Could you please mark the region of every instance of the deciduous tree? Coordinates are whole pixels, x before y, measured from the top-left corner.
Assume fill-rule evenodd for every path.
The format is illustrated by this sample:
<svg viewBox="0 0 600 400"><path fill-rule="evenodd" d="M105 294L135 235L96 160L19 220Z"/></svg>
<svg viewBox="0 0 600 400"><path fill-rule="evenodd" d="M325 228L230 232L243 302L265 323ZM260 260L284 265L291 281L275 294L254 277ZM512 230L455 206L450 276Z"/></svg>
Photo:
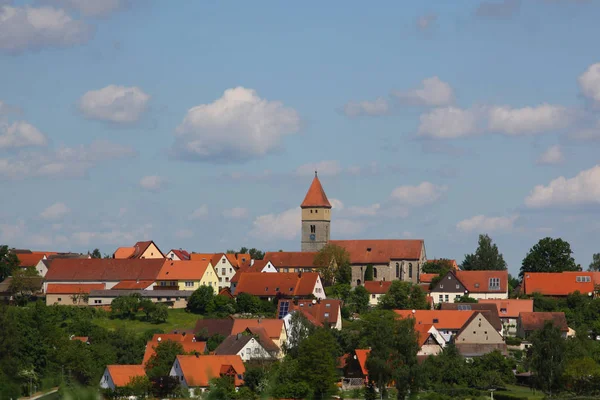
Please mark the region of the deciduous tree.
<svg viewBox="0 0 600 400"><path fill-rule="evenodd" d="M213 308L214 291L212 287L203 285L196 289L190 297L188 301L187 308L190 312L201 314L205 314Z"/></svg>
<svg viewBox="0 0 600 400"><path fill-rule="evenodd" d="M148 361L145 366L147 376L151 378L168 376L177 356L184 354L183 346L178 342L170 340L166 340L158 344L155 348L155 352Z"/></svg>
<svg viewBox="0 0 600 400"><path fill-rule="evenodd" d="M392 310L393 309L428 309L429 307L425 293L420 286L412 284L408 282L398 281L393 281L387 293L380 298L378 306L382 309Z"/></svg>
<svg viewBox="0 0 600 400"><path fill-rule="evenodd" d="M576 271L579 269L572 255L573 253L569 243L559 238L556 239L547 237L542 239L535 245L531 248L526 256L523 260L520 272L520 278L526 272L551 272Z"/></svg>
<svg viewBox="0 0 600 400"><path fill-rule="evenodd" d="M319 271L323 280L326 285L332 285L335 280L336 283L349 284L351 281L351 273L350 254L343 248L333 244L326 244L315 256L313 263L313 265L319 267Z"/></svg>
<svg viewBox="0 0 600 400"><path fill-rule="evenodd" d="M0 282L7 278L5 277L11 276L12 272L18 268L20 264L18 258L5 244L0 247Z"/></svg>
<svg viewBox="0 0 600 400"><path fill-rule="evenodd" d="M479 235L478 246L474 254L467 254L462 264L462 270L507 270L507 265L502 255L499 251L497 245L493 243L491 238L487 234Z"/></svg>
<svg viewBox="0 0 600 400"><path fill-rule="evenodd" d="M559 387L565 364L566 345L559 329L553 326L552 322L548 321L541 330L535 332L531 337L531 344L530 365L535 374L534 379L537 387L550 394Z"/></svg>
<svg viewBox="0 0 600 400"><path fill-rule="evenodd" d="M600 253L595 253L594 255L593 253L592 261L589 266L588 269L590 271L600 271Z"/></svg>
<svg viewBox="0 0 600 400"><path fill-rule="evenodd" d="M326 398L328 394L335 392L335 383L337 379L336 364L337 366L337 357L340 355L336 340L328 328L319 328L300 343L297 357L299 377L304 382L312 389L313 394L313 398Z"/></svg>

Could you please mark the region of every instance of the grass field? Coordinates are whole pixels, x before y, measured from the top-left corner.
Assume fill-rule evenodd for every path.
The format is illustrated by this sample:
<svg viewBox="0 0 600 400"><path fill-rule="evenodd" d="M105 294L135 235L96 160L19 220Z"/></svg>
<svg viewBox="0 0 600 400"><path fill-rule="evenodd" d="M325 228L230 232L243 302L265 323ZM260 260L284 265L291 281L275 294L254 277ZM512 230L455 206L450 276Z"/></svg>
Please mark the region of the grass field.
<svg viewBox="0 0 600 400"><path fill-rule="evenodd" d="M115 330L121 327L123 327L137 331L142 332L152 329L160 329L166 333L176 329L189 329L194 327L197 320L202 318L202 316L188 312L184 309L168 309L169 316L167 322L156 324L150 323L142 320L143 314L140 313L138 317L134 320L124 319L97 318L93 320L94 323L109 330Z"/></svg>
<svg viewBox="0 0 600 400"><path fill-rule="evenodd" d="M507 385L506 387L507 391L503 392L521 396L525 396L532 400L540 400L545 398L544 392L538 391L533 391L529 388L520 386L512 385Z"/></svg>

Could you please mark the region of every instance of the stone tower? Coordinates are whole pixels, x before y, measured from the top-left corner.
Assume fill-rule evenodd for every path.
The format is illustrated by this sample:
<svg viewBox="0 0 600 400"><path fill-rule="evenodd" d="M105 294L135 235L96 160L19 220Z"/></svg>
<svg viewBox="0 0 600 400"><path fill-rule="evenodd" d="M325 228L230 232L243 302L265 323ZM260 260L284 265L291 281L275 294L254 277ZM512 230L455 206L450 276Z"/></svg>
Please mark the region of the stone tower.
<svg viewBox="0 0 600 400"><path fill-rule="evenodd" d="M331 212L332 206L328 200L315 170L315 176L305 197L301 205L302 213L302 223L301 250L304 251L316 252L323 248L329 242L330 236Z"/></svg>

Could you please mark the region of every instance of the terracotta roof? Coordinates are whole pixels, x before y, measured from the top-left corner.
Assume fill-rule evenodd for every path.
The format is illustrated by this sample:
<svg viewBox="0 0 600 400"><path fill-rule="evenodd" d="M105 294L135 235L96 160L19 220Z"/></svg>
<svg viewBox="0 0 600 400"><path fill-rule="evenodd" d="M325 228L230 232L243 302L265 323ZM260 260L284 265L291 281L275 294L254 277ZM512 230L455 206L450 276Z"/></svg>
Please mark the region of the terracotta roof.
<svg viewBox="0 0 600 400"><path fill-rule="evenodd" d="M196 341L194 335L190 334L182 335L184 334L155 334L151 340L147 342L142 363L144 366L156 352L156 347L161 343L165 341L171 341L178 342L182 345L184 353L196 352L202 355L206 350L206 342L202 341Z"/></svg>
<svg viewBox="0 0 600 400"><path fill-rule="evenodd" d="M165 261L162 259L54 259L45 277L45 281L100 281L147 280L155 280Z"/></svg>
<svg viewBox="0 0 600 400"><path fill-rule="evenodd" d="M232 332L234 321L232 318L225 318L221 319L199 319L196 323L194 330L195 335L206 334L207 339L216 334L219 334L225 337L229 336Z"/></svg>
<svg viewBox="0 0 600 400"><path fill-rule="evenodd" d="M113 255L113 258L118 259L127 259L132 258L135 252L135 247L120 247L118 248L117 248Z"/></svg>
<svg viewBox="0 0 600 400"><path fill-rule="evenodd" d="M315 172L315 176L301 205L302 208L309 207L320 207L331 208L331 205L327 197L318 177Z"/></svg>
<svg viewBox="0 0 600 400"><path fill-rule="evenodd" d="M266 252L263 260L268 260L277 268L314 268L314 262L315 256L319 253L315 252Z"/></svg>
<svg viewBox="0 0 600 400"><path fill-rule="evenodd" d="M501 331L502 329L502 323L499 316L497 308L492 304L478 302L480 303L441 303L441 310L448 310L471 311L475 311L484 312L487 320L493 325L496 330Z"/></svg>
<svg viewBox="0 0 600 400"><path fill-rule="evenodd" d="M143 365L108 365L107 368L112 380L116 387L123 387L129 384L133 377L137 377L146 376L146 374Z"/></svg>
<svg viewBox="0 0 600 400"><path fill-rule="evenodd" d="M414 315L412 310L394 310L394 312L403 318L415 318L415 325L420 324L434 325L439 330L460 330L475 311L442 310L415 310Z"/></svg>
<svg viewBox="0 0 600 400"><path fill-rule="evenodd" d="M280 299L277 310L278 308L279 311L281 303L286 301L291 303L290 304L287 312L298 311L302 312L314 325L321 326L327 323L332 324L336 324L336 323L340 317L339 313L343 301L334 299L327 299L317 300L314 305L312 300L299 300L296 305L292 300Z"/></svg>
<svg viewBox="0 0 600 400"><path fill-rule="evenodd" d="M387 240L383 240L331 240L330 243L344 248L350 255L351 263L356 264L387 264L392 260L420 260L422 249L424 244L423 240L405 240L397 239Z"/></svg>
<svg viewBox="0 0 600 400"><path fill-rule="evenodd" d="M78 294L82 293L89 294L91 290L103 290L106 286L103 284L48 284L46 292L48 294Z"/></svg>
<svg viewBox="0 0 600 400"><path fill-rule="evenodd" d="M214 267L218 266L218 265L225 254L223 253L215 253L211 258L211 263ZM225 258L227 258L226 256Z"/></svg>
<svg viewBox="0 0 600 400"><path fill-rule="evenodd" d="M154 244L164 259L164 255L152 240L149 241L143 241L137 242L134 246L135 251L134 252L133 256L134 258L138 258L142 256L142 255L148 248L151 244Z"/></svg>
<svg viewBox="0 0 600 400"><path fill-rule="evenodd" d="M543 329L546 321L552 321L554 326L564 332L568 332L568 324L564 312L521 312L519 316L519 321L522 328L526 331L540 330Z"/></svg>
<svg viewBox="0 0 600 400"><path fill-rule="evenodd" d="M37 265L43 258L56 253L52 252L33 252L29 253L16 253L17 257L20 263L20 267L32 267Z"/></svg>
<svg viewBox="0 0 600 400"><path fill-rule="evenodd" d="M214 255L214 253L194 253L194 252L190 254L190 260L195 261L211 261L211 260Z"/></svg>
<svg viewBox="0 0 600 400"><path fill-rule="evenodd" d="M69 339L71 340L80 341L84 343L87 343L89 339L89 337L78 336L74 336Z"/></svg>
<svg viewBox="0 0 600 400"><path fill-rule="evenodd" d="M234 297L231 292L231 289L228 287L223 287L218 293L218 295L227 297L233 299Z"/></svg>
<svg viewBox="0 0 600 400"><path fill-rule="evenodd" d="M420 283L428 283L428 284L432 282L434 278L439 276L439 274L433 273L422 273L421 275L420 273L419 279Z"/></svg>
<svg viewBox="0 0 600 400"><path fill-rule="evenodd" d="M491 292L504 293L508 291L508 271L462 271L448 272L453 273L469 292L474 293L487 293ZM500 285L499 290L491 290L489 287L490 278L499 278Z"/></svg>
<svg viewBox="0 0 600 400"><path fill-rule="evenodd" d="M371 294L386 294L391 286L392 282L390 281L364 281L363 285L367 291Z"/></svg>
<svg viewBox="0 0 600 400"><path fill-rule="evenodd" d="M526 272L523 277L523 287L525 294L530 295L536 292L548 296L566 296L571 293L578 291L583 294L594 293L595 278L594 273L590 272L573 272L551 273L540 273ZM587 277L588 282L578 282L576 277Z"/></svg>
<svg viewBox="0 0 600 400"><path fill-rule="evenodd" d="M268 335L272 340L279 340L282 330L284 329L283 320L275 319L265 319L261 318L255 319L250 319L241 318L233 320L233 325L231 330L230 335L235 335L235 334L244 332L246 329L251 328L259 327L264 329Z"/></svg>
<svg viewBox="0 0 600 400"><path fill-rule="evenodd" d="M204 274L211 264L209 260L193 261L194 260L184 261L166 260L156 279L159 280L201 280Z"/></svg>
<svg viewBox="0 0 600 400"><path fill-rule="evenodd" d="M235 294L246 293L262 297L267 296L274 296L278 294L285 296L308 296L312 294L315 286L319 278L319 274L315 272L297 273L271 273L249 272L243 272L239 276Z"/></svg>
<svg viewBox="0 0 600 400"><path fill-rule="evenodd" d="M167 254L171 252L172 252L181 260L188 260L190 259L190 255L187 251L179 249L172 249Z"/></svg>
<svg viewBox="0 0 600 400"><path fill-rule="evenodd" d="M366 363L370 350L366 349L356 349L355 352L356 356L362 372L364 376L368 376L368 371L366 367Z"/></svg>
<svg viewBox="0 0 600 400"><path fill-rule="evenodd" d="M533 312L533 299L480 299L479 302L481 304L492 304L496 305L498 312L500 318L517 318L521 312Z"/></svg>
<svg viewBox="0 0 600 400"><path fill-rule="evenodd" d="M417 334L418 343L420 348L425 344L427 340L432 334L429 332L433 326L433 324L415 324L414 329Z"/></svg>
<svg viewBox="0 0 600 400"><path fill-rule="evenodd" d="M190 355L178 355L177 359L186 382L189 387L208 387L211 379L215 378L220 376L223 366L231 366L235 372L234 385L239 386L243 385L243 380L238 377L238 375L244 376L245 370L241 357L237 355L202 355L198 356Z"/></svg>
<svg viewBox="0 0 600 400"><path fill-rule="evenodd" d="M132 280L125 280L120 282L111 288L113 290L126 290L145 289L149 287L154 284L155 280L144 280L140 281Z"/></svg>

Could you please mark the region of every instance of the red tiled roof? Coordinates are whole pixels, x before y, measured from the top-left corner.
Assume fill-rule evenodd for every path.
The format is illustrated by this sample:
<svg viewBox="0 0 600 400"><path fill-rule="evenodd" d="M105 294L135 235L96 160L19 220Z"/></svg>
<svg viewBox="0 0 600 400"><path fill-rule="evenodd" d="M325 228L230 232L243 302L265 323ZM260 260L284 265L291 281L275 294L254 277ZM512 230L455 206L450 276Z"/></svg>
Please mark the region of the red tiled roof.
<svg viewBox="0 0 600 400"><path fill-rule="evenodd" d="M30 253L16 253L18 259L20 263L20 267L32 267L37 265L44 257L48 257L50 255L54 255L58 253L54 252L32 252Z"/></svg>
<svg viewBox="0 0 600 400"><path fill-rule="evenodd" d="M155 280L165 261L162 259L54 259L45 277L46 282L57 281L100 281L147 280Z"/></svg>
<svg viewBox="0 0 600 400"><path fill-rule="evenodd" d="M454 273L458 279L470 293L482 293L495 292L500 293L507 292L508 288L508 271L455 271ZM500 278L500 290L489 290L489 280L492 278Z"/></svg>
<svg viewBox="0 0 600 400"><path fill-rule="evenodd" d="M140 241L135 244L134 247L135 250L133 256L134 258L138 258L142 256L142 255L148 248L153 243L163 257L164 259L164 255L156 245L153 241Z"/></svg>
<svg viewBox="0 0 600 400"><path fill-rule="evenodd" d="M551 273L540 273L526 272L523 277L523 287L525 294L530 295L536 292L548 296L566 296L571 293L578 291L583 294L593 293L595 284L594 273L590 272L573 272ZM589 282L577 282L577 277L589 277Z"/></svg>
<svg viewBox="0 0 600 400"><path fill-rule="evenodd" d="M156 347L161 343L165 341L171 341L178 342L182 345L184 353L196 352L200 354L204 353L206 349L206 342L200 341L195 341L195 338L193 334L181 335L183 334L154 334L152 340L147 342L142 363L144 366L156 352Z"/></svg>
<svg viewBox="0 0 600 400"><path fill-rule="evenodd" d="M231 292L231 289L228 287L223 287L218 293L218 295L227 297L233 299L234 297Z"/></svg>
<svg viewBox="0 0 600 400"><path fill-rule="evenodd" d="M183 250L172 249L170 252L172 252L181 260L188 260L190 259L190 255L187 251Z"/></svg>
<svg viewBox="0 0 600 400"><path fill-rule="evenodd" d="M420 283L431 283L434 278L439 276L439 274L433 273L421 273L419 277Z"/></svg>
<svg viewBox="0 0 600 400"><path fill-rule="evenodd" d="M312 294L320 274L312 272L299 274L297 273L271 273L249 272L242 272L239 277L235 293L237 295L241 293L246 293L261 297L268 296L274 296L279 293L285 296L308 296Z"/></svg>
<svg viewBox="0 0 600 400"><path fill-rule="evenodd" d="M414 329L417 334L418 343L420 348L425 344L427 340L431 335L432 334L428 331L433 327L433 324L415 324Z"/></svg>
<svg viewBox="0 0 600 400"><path fill-rule="evenodd" d="M525 331L530 331L543 329L546 321L552 321L554 326L565 332L569 330L565 314L562 312L521 312L519 316L520 324Z"/></svg>
<svg viewBox="0 0 600 400"><path fill-rule="evenodd" d="M419 324L434 325L439 330L460 330L468 319L470 318L474 311L444 310L415 310L414 315L412 310L394 310L394 312L403 318L415 318L415 326Z"/></svg>
<svg viewBox="0 0 600 400"><path fill-rule="evenodd" d="M154 284L155 280L145 280L141 281L131 280L123 280L111 288L114 290L134 290L138 289L143 290Z"/></svg>
<svg viewBox="0 0 600 400"><path fill-rule="evenodd" d="M210 264L210 261L206 260L194 261L195 260L184 261L166 260L157 277L157 280L200 280L203 276Z"/></svg>
<svg viewBox="0 0 600 400"><path fill-rule="evenodd" d="M113 253L113 258L118 259L127 259L132 258L135 252L135 247L120 247Z"/></svg>
<svg viewBox="0 0 600 400"><path fill-rule="evenodd" d="M313 300L299 300L296 305L290 300L280 299L279 302L286 301L290 302L288 312L297 311L301 311L315 326L322 326L326 323L335 324L340 317L339 313L343 301L334 299L327 299L317 300L313 305ZM277 309L280 309L279 304Z"/></svg>
<svg viewBox="0 0 600 400"><path fill-rule="evenodd" d="M236 355L202 355L198 356L188 355L178 355L177 359L186 382L189 387L207 387L211 379L220 377L223 366L230 366L235 371L234 386L241 386L244 382L237 377L245 373L244 365L240 356Z"/></svg>
<svg viewBox="0 0 600 400"><path fill-rule="evenodd" d="M355 352L358 361L362 372L364 376L368 376L368 371L366 367L366 363L370 350L366 349L356 349Z"/></svg>
<svg viewBox="0 0 600 400"><path fill-rule="evenodd" d="M77 294L84 293L89 294L91 290L105 290L105 284L48 284L46 292L48 294Z"/></svg>
<svg viewBox="0 0 600 400"><path fill-rule="evenodd" d="M261 318L257 319L252 319L238 318L233 320L233 326L230 334L233 335L244 332L247 328L263 328L272 340L279 340L282 331L284 326L283 320L275 319L265 319Z"/></svg>
<svg viewBox="0 0 600 400"><path fill-rule="evenodd" d="M135 377L147 376L146 375L143 365L108 365L107 368L112 380L116 387L123 387L129 384L132 379Z"/></svg>
<svg viewBox="0 0 600 400"><path fill-rule="evenodd" d="M316 174L301 205L302 208L309 207L322 207L331 208L331 205L319 180Z"/></svg>
<svg viewBox="0 0 600 400"><path fill-rule="evenodd" d="M270 261L276 268L314 268L314 259L318 252L266 252L264 258L264 260Z"/></svg>
<svg viewBox="0 0 600 400"><path fill-rule="evenodd" d="M481 304L495 304L498 310L498 314L500 318L517 318L521 312L533 312L533 299L480 299L479 302Z"/></svg>
<svg viewBox="0 0 600 400"><path fill-rule="evenodd" d="M387 264L392 260L420 260L423 247L423 240L408 240L394 239L392 240L331 240L329 243L342 247L350 254L351 263L356 264Z"/></svg>
<svg viewBox="0 0 600 400"><path fill-rule="evenodd" d="M211 258L210 263L215 267L217 267L220 262L222 258L225 254L223 253L215 253Z"/></svg>
<svg viewBox="0 0 600 400"><path fill-rule="evenodd" d="M391 286L392 282L390 281L365 281L363 285L364 285L365 289L371 294L386 294Z"/></svg>
<svg viewBox="0 0 600 400"><path fill-rule="evenodd" d="M74 336L69 339L73 340L80 341L84 343L87 343L89 339L89 337L75 336Z"/></svg>

